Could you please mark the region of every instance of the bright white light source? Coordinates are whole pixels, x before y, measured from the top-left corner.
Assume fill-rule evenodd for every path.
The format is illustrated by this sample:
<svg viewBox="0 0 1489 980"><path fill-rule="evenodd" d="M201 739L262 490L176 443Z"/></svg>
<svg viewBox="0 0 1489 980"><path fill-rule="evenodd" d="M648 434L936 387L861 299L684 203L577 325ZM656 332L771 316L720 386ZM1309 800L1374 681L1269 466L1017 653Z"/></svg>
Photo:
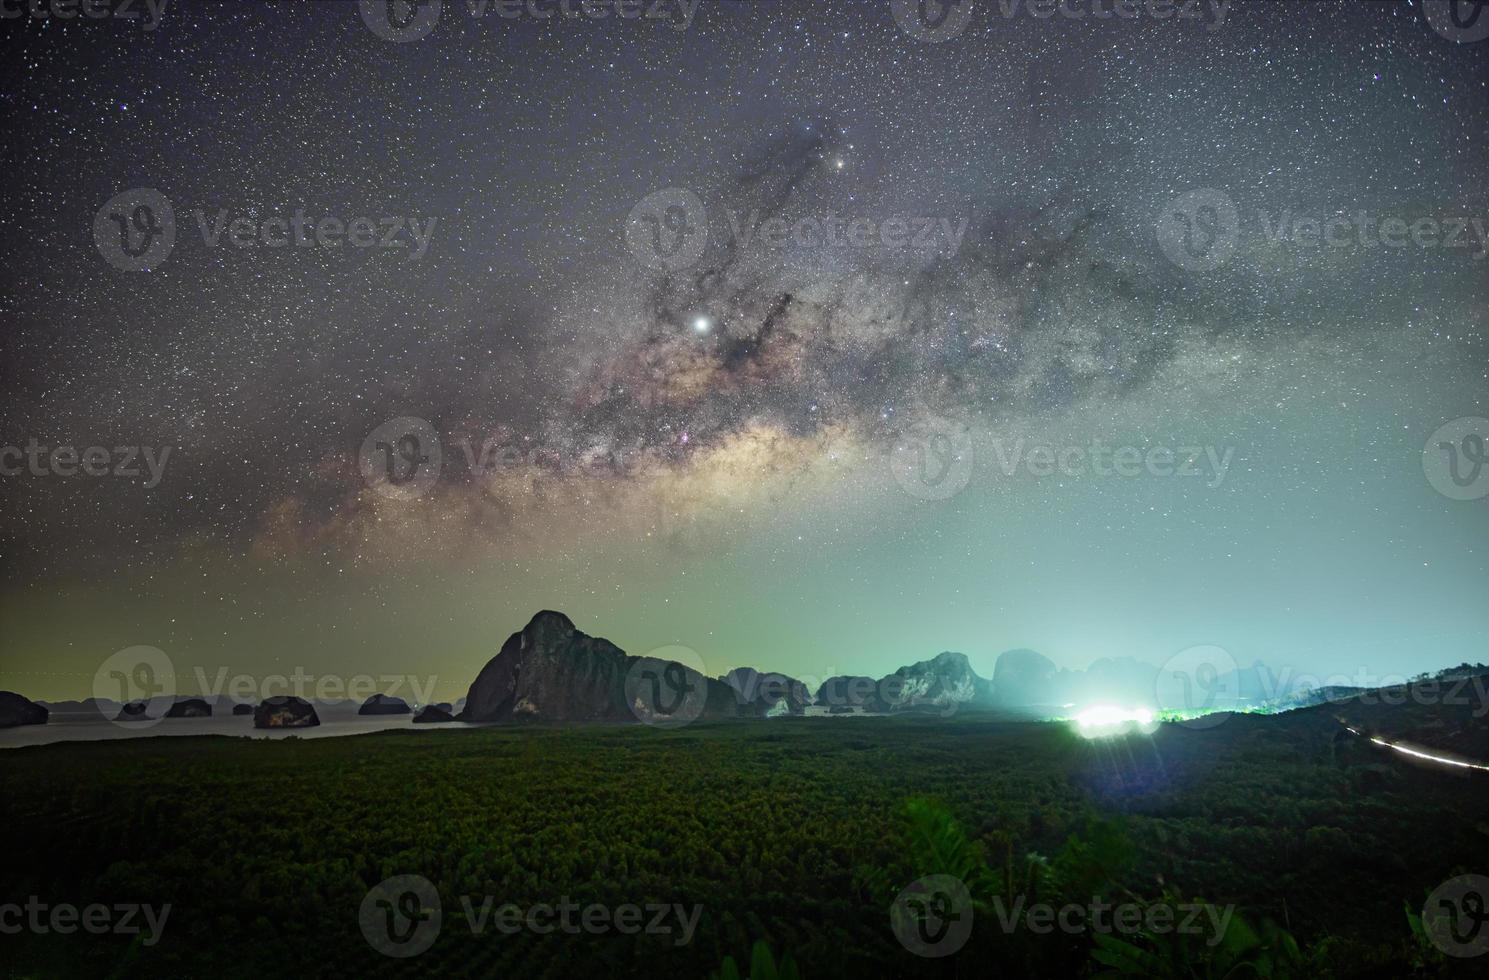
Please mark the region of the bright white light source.
<svg viewBox="0 0 1489 980"><path fill-rule="evenodd" d="M1129 709L1108 706L1096 706L1087 709L1078 714L1075 719L1078 731L1084 736L1094 738L1120 734L1133 730L1148 732L1153 730L1154 720L1151 710L1142 707Z"/></svg>
<svg viewBox="0 0 1489 980"><path fill-rule="evenodd" d="M709 318L700 316L694 322L693 327L696 332L701 334L709 331L711 327L711 322Z"/></svg>

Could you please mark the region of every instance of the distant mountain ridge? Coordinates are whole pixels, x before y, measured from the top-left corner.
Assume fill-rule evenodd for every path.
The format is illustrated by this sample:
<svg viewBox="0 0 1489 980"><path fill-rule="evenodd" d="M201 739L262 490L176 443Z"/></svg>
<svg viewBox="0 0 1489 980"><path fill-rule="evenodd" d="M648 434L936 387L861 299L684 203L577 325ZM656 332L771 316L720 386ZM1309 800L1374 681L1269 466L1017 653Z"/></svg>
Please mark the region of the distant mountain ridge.
<svg viewBox="0 0 1489 980"><path fill-rule="evenodd" d="M828 679L813 694L801 680L742 666L719 678L708 677L693 667L655 658L630 656L607 640L583 634L562 612L544 611L534 616L524 629L510 635L497 655L484 666L468 691L461 721L496 722L525 719L553 721L603 721L654 720L661 707L654 703L662 689L656 679L670 672L690 718L760 718L783 714L802 715L812 706L867 712L884 712L993 706L991 682L975 673L964 654L946 651L929 660L907 665L880 679L848 676Z"/></svg>
<svg viewBox="0 0 1489 980"><path fill-rule="evenodd" d="M751 667L736 667L721 677L707 677L697 667L629 655L609 641L582 633L565 614L549 610L536 614L524 629L512 634L471 685L460 721L495 722L525 719L556 721L613 721L656 720L658 706L650 704L669 672L688 693L688 718L766 718L784 715L925 712L948 713L963 709L996 711L1044 718L1078 705L1103 704L1157 709L1187 702L1189 691L1169 689L1184 678L1165 678L1159 667L1130 657L1097 659L1085 671L1058 668L1050 658L1029 649L1008 650L997 658L992 679L979 676L964 653L946 651L879 677L848 674L832 676L812 690L800 679ZM1224 707L1253 708L1312 702L1293 691L1259 660L1251 666L1218 674L1211 682L1229 695ZM633 681L640 674L650 678L651 693Z"/></svg>
<svg viewBox="0 0 1489 980"><path fill-rule="evenodd" d="M832 714L952 713L964 709L997 712L1022 718L1070 717L1072 708L1099 705L1167 711L1187 703L1191 678L1181 670L1166 671L1130 657L1097 659L1085 671L1058 668L1052 660L1033 650L1013 649L998 655L991 680L976 673L966 654L947 650L879 677L846 674L829 677L813 690L800 678L738 666L719 678L706 676L700 667L653 656L631 656L608 640L582 633L564 613L544 609L512 635L478 673L465 696L452 704L412 705L398 698L376 693L365 701L290 699L306 707L309 715L349 716L390 713L418 715L420 721L508 722L527 719L554 722L671 722ZM1301 682L1258 662L1215 673L1203 682L1227 695L1208 710L1289 710L1350 699L1372 689L1346 686L1305 689ZM13 694L3 724L45 724L49 714L60 721L81 716L130 721L133 707L102 699L33 703ZM223 696L191 698L179 696L164 718L260 713L267 703L239 704ZM1440 675L1486 669L1465 664Z"/></svg>

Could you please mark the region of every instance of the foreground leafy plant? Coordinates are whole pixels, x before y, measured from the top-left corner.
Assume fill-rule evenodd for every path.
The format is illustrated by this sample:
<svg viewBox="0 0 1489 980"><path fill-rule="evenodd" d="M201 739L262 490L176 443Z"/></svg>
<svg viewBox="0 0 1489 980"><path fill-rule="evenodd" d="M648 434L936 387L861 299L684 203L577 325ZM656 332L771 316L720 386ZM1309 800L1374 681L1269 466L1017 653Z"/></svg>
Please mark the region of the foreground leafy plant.
<svg viewBox="0 0 1489 980"><path fill-rule="evenodd" d="M768 945L762 941L755 941L752 950L748 975L742 975L733 956L726 957L719 971L711 974L711 980L800 980L800 974L792 957L788 954L783 954L782 959L777 963Z"/></svg>
<svg viewBox="0 0 1489 980"><path fill-rule="evenodd" d="M1091 960L1110 969L1095 974L1101 978L1138 976L1168 980L1219 980L1232 977L1289 978L1315 977L1320 975L1304 957L1293 935L1269 920L1254 928L1240 914L1231 914L1217 942L1197 933L1175 930L1162 933L1144 931L1129 939L1105 933L1095 934ZM1166 894L1162 904L1179 905L1172 894ZM1196 898L1191 904L1204 905L1208 911L1213 907Z"/></svg>

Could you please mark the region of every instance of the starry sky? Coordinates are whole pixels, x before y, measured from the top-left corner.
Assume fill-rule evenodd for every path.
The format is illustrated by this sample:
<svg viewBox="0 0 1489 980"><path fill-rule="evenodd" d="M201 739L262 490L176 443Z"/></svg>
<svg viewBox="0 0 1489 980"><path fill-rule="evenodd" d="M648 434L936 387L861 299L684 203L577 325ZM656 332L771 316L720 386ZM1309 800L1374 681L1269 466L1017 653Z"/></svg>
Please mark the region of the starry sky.
<svg viewBox="0 0 1489 980"><path fill-rule="evenodd" d="M718 674L742 663L806 678L885 671L951 649L989 677L999 651L1029 646L1068 668L1123 655L1158 663L1198 643L1300 672L1409 673L1486 657L1489 499L1452 499L1424 473L1424 448L1444 424L1489 416L1489 213L1489 43L1435 27L1419 3L1238 3L1195 19L1042 17L980 1L953 37L917 37L890 1L664 3L665 18L503 17L448 0L427 35L396 42L378 27L377 4L189 2L137 19L6 19L0 95L6 187L0 212L5 447L171 447L159 479L25 470L1 477L0 687L48 698L84 697L105 658L134 644L161 648L179 671L417 674L453 699L510 632L547 607L634 653L680 643ZM109 202L145 187L169 201L175 242L138 272L111 261ZM268 228L297 215L395 228L397 245L263 244ZM1461 241L1379 241L1385 219L1465 224ZM424 480L379 477L413 423ZM1100 446L1131 450L1127 474L1102 465ZM1306 226L1341 218L1328 242Z"/></svg>

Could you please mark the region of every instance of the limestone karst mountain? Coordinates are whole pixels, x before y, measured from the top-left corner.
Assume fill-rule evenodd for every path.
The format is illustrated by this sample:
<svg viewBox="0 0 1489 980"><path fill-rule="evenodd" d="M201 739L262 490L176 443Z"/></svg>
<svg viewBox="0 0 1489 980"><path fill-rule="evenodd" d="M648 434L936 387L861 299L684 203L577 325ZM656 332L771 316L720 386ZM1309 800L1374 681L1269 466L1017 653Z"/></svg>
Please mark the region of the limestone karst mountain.
<svg viewBox="0 0 1489 980"><path fill-rule="evenodd" d="M677 717L731 718L736 712L734 692L721 681L706 677L687 666L667 661L630 656L608 641L581 633L562 612L540 611L521 631L512 634L471 684L460 720L486 722L515 720L620 722Z"/></svg>
<svg viewBox="0 0 1489 980"><path fill-rule="evenodd" d="M358 715L386 715L407 714L411 713L411 708L403 699L379 693L371 696L361 705L358 711Z"/></svg>

